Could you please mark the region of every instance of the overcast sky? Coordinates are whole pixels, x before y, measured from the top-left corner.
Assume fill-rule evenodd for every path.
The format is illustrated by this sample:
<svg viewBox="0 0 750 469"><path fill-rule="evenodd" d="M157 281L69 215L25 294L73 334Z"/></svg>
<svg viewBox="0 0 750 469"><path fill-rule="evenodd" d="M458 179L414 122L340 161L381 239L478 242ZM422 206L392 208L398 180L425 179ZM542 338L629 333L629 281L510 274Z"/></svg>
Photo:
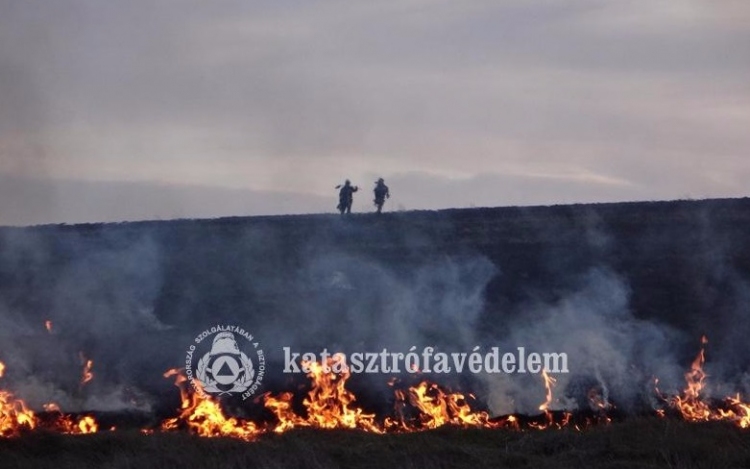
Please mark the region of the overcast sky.
<svg viewBox="0 0 750 469"><path fill-rule="evenodd" d="M52 1L0 0L0 225L336 211L335 185L348 178L366 190L355 195L354 211L371 211L373 180L384 177L394 193L385 210L747 196L750 192L750 0L427 0L329 1L58 0Z"/></svg>

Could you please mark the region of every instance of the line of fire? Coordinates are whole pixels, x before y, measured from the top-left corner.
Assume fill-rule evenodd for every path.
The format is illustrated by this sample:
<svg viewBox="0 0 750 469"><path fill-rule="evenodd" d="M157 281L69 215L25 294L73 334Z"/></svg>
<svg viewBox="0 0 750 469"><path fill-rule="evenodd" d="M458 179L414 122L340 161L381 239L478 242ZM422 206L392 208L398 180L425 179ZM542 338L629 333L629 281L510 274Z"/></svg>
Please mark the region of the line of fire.
<svg viewBox="0 0 750 469"><path fill-rule="evenodd" d="M347 385L351 375L345 369L343 373L328 373L320 363L310 363L306 384L287 391L261 394L248 405L262 408L264 417L259 419L244 418L238 410L228 408L222 400L196 391L188 384L184 370L175 368L165 372L164 377L173 380L179 390L181 403L172 416L143 425L139 430L145 434L160 432L187 432L203 437L229 437L252 441L269 434L276 434L302 428L329 429L348 429L379 434L425 431L445 426L502 429L513 431L567 430L584 431L591 426L611 424L614 420L626 418L600 389L592 387L587 394L588 409L556 410L556 379L544 371L538 385L545 390L545 400L539 404L538 414L491 416L472 393L454 392L438 383L422 380L412 384L393 377L388 383L392 390L392 410L384 415L366 411ZM670 395L659 390L658 378L654 378L651 392L658 403L652 411L653 418L680 419L691 422L724 421L743 429L750 427L750 402L744 401L738 393L719 400L703 396L708 377L704 370L707 339L702 337L697 355L685 373L685 388L678 394ZM0 361L0 437L11 438L42 431L81 435L105 431L119 431L116 422L101 423L94 412L68 413L54 402L46 403L42 409L30 409L21 396L3 387L2 378L10 370ZM80 351L81 372L80 385L82 390L96 379L96 363ZM334 355L329 360L330 369L339 356ZM46 328L51 331L53 326L47 321Z"/></svg>

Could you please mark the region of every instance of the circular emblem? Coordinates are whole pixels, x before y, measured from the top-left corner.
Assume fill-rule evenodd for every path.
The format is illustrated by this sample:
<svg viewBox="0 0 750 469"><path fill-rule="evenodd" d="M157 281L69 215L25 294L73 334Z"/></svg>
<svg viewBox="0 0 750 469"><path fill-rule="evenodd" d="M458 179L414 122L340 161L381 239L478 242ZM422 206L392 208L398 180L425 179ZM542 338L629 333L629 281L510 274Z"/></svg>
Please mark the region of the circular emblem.
<svg viewBox="0 0 750 469"><path fill-rule="evenodd" d="M244 329L233 325L217 325L201 332L188 349L186 357L186 375L189 382L198 394L226 395L241 394L244 400L256 393L265 372L265 356L256 339Z"/></svg>

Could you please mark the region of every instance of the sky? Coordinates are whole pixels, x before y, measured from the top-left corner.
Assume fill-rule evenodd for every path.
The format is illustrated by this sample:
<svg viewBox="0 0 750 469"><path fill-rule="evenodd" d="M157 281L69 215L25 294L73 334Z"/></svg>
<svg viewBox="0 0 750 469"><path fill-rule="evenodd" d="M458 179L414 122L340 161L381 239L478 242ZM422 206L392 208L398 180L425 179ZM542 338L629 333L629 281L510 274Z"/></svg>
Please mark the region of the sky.
<svg viewBox="0 0 750 469"><path fill-rule="evenodd" d="M0 0L0 224L12 225L279 214L336 212L337 185L347 178L362 189L355 197L353 212L374 211L371 191L377 178L384 177L392 192L385 211L469 207L749 196L750 187L750 3L746 0L377 0L198 1L194 0L58 0L51 2Z"/></svg>

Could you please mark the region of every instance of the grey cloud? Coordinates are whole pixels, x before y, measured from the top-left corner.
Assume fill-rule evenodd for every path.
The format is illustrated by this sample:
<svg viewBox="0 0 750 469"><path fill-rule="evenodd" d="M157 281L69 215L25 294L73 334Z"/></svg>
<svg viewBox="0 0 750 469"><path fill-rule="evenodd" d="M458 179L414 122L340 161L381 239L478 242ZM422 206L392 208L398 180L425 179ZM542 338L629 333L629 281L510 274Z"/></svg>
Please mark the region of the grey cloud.
<svg viewBox="0 0 750 469"><path fill-rule="evenodd" d="M565 165L630 181L641 191L590 185L580 191L608 200L682 197L685 185L706 196L738 192L735 180L723 183L721 174L745 173L748 115L743 104L750 101L750 89L744 81L750 66L746 45L750 31L736 20L749 14L742 3L732 2L732 16L719 6L684 0L677 2L513 1L460 4L436 1L380 2L376 5L346 2L300 2L280 6L249 2L136 2L105 4L83 0L51 5L0 1L0 161L6 174L54 178L182 183L164 164L150 172L134 170L155 159L196 168L253 164L271 168L273 183L248 180L246 188L265 189L279 179L282 191L301 190L299 183L308 177L327 178L334 171L362 178L365 165L387 174L424 171L513 174L505 170L508 163L547 173ZM537 180L519 203L566 202L577 189L548 192L548 181ZM653 180L661 167L674 169L673 178L685 181L674 190ZM339 168L323 163L313 173L300 174L298 161L318 161L339 159ZM692 168L709 155L719 174L696 177ZM201 185L234 186L218 175L204 175ZM409 207L433 207L430 199L413 199ZM534 182L521 176L518 186Z"/></svg>
<svg viewBox="0 0 750 469"><path fill-rule="evenodd" d="M332 211L335 207L335 198L328 199L300 193L236 190L217 187L127 182L123 183L75 181L54 181L4 176L0 174L0 225L31 225L51 223L79 223L128 221L148 219L203 218L222 216L265 215Z"/></svg>

